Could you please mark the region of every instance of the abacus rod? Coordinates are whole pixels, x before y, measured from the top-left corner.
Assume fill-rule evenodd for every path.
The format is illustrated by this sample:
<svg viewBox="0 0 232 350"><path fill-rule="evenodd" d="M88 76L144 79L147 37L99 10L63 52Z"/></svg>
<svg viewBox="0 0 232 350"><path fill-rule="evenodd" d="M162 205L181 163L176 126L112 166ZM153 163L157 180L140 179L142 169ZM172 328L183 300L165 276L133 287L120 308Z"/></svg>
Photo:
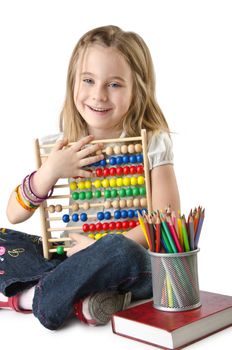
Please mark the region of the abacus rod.
<svg viewBox="0 0 232 350"><path fill-rule="evenodd" d="M137 141L142 140L142 137L140 136L136 136L138 137L133 137L119 138L109 139L95 140L91 142L90 143L90 144L103 143L109 143L122 142ZM57 144L44 144L39 146L41 147L39 148L51 148L55 146ZM71 142L67 145L71 145L70 146L76 143L77 142Z"/></svg>
<svg viewBox="0 0 232 350"><path fill-rule="evenodd" d="M142 144L144 161L144 165L145 183L146 188L147 204L148 211L149 213L152 211L152 207L151 198L152 198L151 193L151 189L150 178L149 174L150 174L148 158L147 141L147 136L146 131L147 130L143 129L141 131L142 140Z"/></svg>
<svg viewBox="0 0 232 350"><path fill-rule="evenodd" d="M50 254L51 253L53 253L57 252L57 249L49 249ZM63 250L64 252L69 250L71 248L64 248Z"/></svg>
<svg viewBox="0 0 232 350"><path fill-rule="evenodd" d="M75 226L71 227L67 226L68 227L54 228L49 228L48 227L47 232L60 231L69 231L82 230L82 227Z"/></svg>
<svg viewBox="0 0 232 350"><path fill-rule="evenodd" d="M48 242L61 242L68 241L72 241L72 239L68 237L64 237L62 238L52 238L48 239Z"/></svg>

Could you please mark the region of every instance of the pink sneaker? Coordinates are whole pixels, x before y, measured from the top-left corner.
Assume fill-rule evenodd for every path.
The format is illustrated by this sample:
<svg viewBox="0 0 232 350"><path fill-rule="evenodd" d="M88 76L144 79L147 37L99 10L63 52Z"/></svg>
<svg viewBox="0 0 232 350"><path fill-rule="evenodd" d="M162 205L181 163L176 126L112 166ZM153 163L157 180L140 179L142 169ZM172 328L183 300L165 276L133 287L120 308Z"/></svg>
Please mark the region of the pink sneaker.
<svg viewBox="0 0 232 350"><path fill-rule="evenodd" d="M115 312L123 310L129 306L131 299L131 292L126 293L124 294L120 294L116 292L112 292L102 292L96 293L86 298L75 303L74 307L75 315L80 321L88 324L93 326L100 325L104 325L108 323Z"/></svg>
<svg viewBox="0 0 232 350"><path fill-rule="evenodd" d="M32 311L30 310L25 310L20 308L19 303L19 295L16 295L12 297L8 297L8 300L4 301L0 301L0 310L1 308L12 309L16 311L16 312L25 313L32 313Z"/></svg>

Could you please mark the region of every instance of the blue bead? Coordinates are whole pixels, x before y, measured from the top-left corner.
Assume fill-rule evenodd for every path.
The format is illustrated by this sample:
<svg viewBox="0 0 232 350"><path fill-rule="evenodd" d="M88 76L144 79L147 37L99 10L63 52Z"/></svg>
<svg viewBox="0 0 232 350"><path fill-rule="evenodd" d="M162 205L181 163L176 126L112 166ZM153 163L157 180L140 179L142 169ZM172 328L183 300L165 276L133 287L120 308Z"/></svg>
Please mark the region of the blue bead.
<svg viewBox="0 0 232 350"><path fill-rule="evenodd" d="M116 156L116 161L117 165L121 165L123 162L123 157L122 156L118 156L117 158Z"/></svg>
<svg viewBox="0 0 232 350"><path fill-rule="evenodd" d="M128 158L130 159L130 163L136 163L137 162L137 158L136 155L132 155Z"/></svg>
<svg viewBox="0 0 232 350"><path fill-rule="evenodd" d="M122 210L121 213L121 217L124 219L128 217L128 213L127 210Z"/></svg>
<svg viewBox="0 0 232 350"><path fill-rule="evenodd" d="M116 158L115 157L111 157L109 160L110 165L115 165L116 163Z"/></svg>
<svg viewBox="0 0 232 350"><path fill-rule="evenodd" d="M128 209L128 216L129 218L133 218L135 215L135 214L134 210L130 209L129 211Z"/></svg>
<svg viewBox="0 0 232 350"><path fill-rule="evenodd" d="M138 211L141 215L141 213L139 209L136 209L134 215L136 217L138 217Z"/></svg>
<svg viewBox="0 0 232 350"><path fill-rule="evenodd" d="M116 210L114 213L114 218L116 219L120 219L121 218L121 214L120 210Z"/></svg>
<svg viewBox="0 0 232 350"><path fill-rule="evenodd" d="M138 154L136 155L137 161L138 163L142 163L143 161L143 155L142 154Z"/></svg>
<svg viewBox="0 0 232 350"><path fill-rule="evenodd" d="M81 213L80 218L80 220L84 222L87 221L87 214L85 213Z"/></svg>
<svg viewBox="0 0 232 350"><path fill-rule="evenodd" d="M123 158L123 163L129 163L129 156L128 155L124 155Z"/></svg>
<svg viewBox="0 0 232 350"><path fill-rule="evenodd" d="M63 222L67 223L68 222L70 221L69 215L68 214L64 214L62 217Z"/></svg>
<svg viewBox="0 0 232 350"><path fill-rule="evenodd" d="M108 211L104 213L104 217L106 221L107 220L111 219L111 213Z"/></svg>
<svg viewBox="0 0 232 350"><path fill-rule="evenodd" d="M75 214L72 214L72 221L77 222L79 219L79 217L77 213L73 213Z"/></svg>
<svg viewBox="0 0 232 350"><path fill-rule="evenodd" d="M98 212L97 215L98 220L100 220L100 221L104 219L104 213L102 212Z"/></svg>
<svg viewBox="0 0 232 350"><path fill-rule="evenodd" d="M106 166L106 159L103 159L101 160L99 165L102 166Z"/></svg>

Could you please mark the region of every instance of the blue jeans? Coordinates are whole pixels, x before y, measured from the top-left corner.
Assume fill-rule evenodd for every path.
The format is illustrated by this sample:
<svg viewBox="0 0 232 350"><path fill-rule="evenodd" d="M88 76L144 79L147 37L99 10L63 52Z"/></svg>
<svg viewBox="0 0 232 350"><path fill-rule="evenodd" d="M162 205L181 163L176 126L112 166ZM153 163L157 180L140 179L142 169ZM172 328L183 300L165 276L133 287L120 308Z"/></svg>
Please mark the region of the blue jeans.
<svg viewBox="0 0 232 350"><path fill-rule="evenodd" d="M132 300L136 300L146 298L150 298L152 294L151 268L150 258L146 249L122 235L111 234L103 237L92 245L68 258L54 258L48 261L43 258L40 248L34 248L24 265L23 269L27 277L21 275L21 280L23 279L24 286L28 286L27 283L36 284L33 302L33 313L46 328L54 330L62 326L73 312L73 304L77 301L95 292L107 291L118 291L119 293L132 292ZM13 289L5 275L0 276L0 291L7 293L10 290L14 294L17 289L15 285ZM2 288L1 278L5 279L5 285L8 288ZM18 273L20 269L18 264L16 271ZM30 239L25 243L29 245ZM12 274L12 268L10 268L10 274Z"/></svg>

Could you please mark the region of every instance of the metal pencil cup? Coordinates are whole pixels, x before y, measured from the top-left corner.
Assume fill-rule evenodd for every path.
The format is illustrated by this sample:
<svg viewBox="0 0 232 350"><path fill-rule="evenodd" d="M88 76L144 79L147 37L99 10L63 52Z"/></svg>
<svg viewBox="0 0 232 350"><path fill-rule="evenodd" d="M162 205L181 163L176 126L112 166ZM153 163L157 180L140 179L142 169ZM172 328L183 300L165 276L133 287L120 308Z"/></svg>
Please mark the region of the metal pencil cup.
<svg viewBox="0 0 232 350"><path fill-rule="evenodd" d="M201 306L199 288L198 278L197 255L199 249L196 250L182 253L159 253L149 252L151 258L152 274L153 296L153 304L154 308L165 311L176 311L191 310Z"/></svg>

